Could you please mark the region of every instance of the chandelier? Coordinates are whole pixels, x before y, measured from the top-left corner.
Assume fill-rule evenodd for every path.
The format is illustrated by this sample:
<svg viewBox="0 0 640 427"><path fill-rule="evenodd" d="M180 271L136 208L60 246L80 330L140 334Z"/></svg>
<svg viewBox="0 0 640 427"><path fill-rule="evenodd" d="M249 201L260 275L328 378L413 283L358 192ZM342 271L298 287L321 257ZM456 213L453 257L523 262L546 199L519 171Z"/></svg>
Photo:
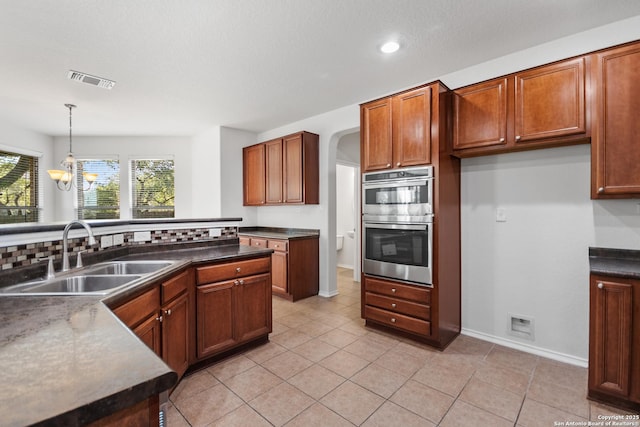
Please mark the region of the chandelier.
<svg viewBox="0 0 640 427"><path fill-rule="evenodd" d="M76 105L70 104L64 104L69 110L69 151L66 158L60 164L63 169L49 170L47 171L51 179L56 182L57 188L64 191L68 191L73 187L77 187L74 178L77 168L77 164L72 151L72 109L77 107ZM99 174L95 173L82 172L83 178L88 183L87 187L83 188L84 191L91 189Z"/></svg>

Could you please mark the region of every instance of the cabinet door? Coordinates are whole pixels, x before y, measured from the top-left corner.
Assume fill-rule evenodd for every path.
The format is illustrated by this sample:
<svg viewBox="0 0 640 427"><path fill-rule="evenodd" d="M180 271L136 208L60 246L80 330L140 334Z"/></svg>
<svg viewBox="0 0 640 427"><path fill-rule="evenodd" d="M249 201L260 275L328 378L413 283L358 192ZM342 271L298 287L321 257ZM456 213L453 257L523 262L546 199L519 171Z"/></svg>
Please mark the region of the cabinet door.
<svg viewBox="0 0 640 427"><path fill-rule="evenodd" d="M283 144L282 139L277 139L265 143L266 169L266 195L265 197L266 203L282 203L283 199Z"/></svg>
<svg viewBox="0 0 640 427"><path fill-rule="evenodd" d="M501 78L454 91L453 146L454 150L501 145L506 145L507 129L507 78Z"/></svg>
<svg viewBox="0 0 640 427"><path fill-rule="evenodd" d="M132 330L140 339L160 357L162 353L161 338L161 324L159 315L155 314L149 317Z"/></svg>
<svg viewBox="0 0 640 427"><path fill-rule="evenodd" d="M630 392L632 328L632 283L621 280L611 281L592 277L590 285L590 344L589 367L589 389L605 393L610 395L626 397Z"/></svg>
<svg viewBox="0 0 640 427"><path fill-rule="evenodd" d="M272 301L271 292L271 274L262 274L239 279L234 290L236 294L235 306L236 308L236 335L237 341L242 342L256 338L271 332Z"/></svg>
<svg viewBox="0 0 640 427"><path fill-rule="evenodd" d="M288 254L285 252L280 252L276 251L271 255L272 267L272 287L274 291L282 293L288 293L287 279L288 281L287 272L288 268L287 264L288 258Z"/></svg>
<svg viewBox="0 0 640 427"><path fill-rule="evenodd" d="M602 196L625 197L640 197L640 43L595 54L595 76L596 98L595 119L592 126L592 198L598 198Z"/></svg>
<svg viewBox="0 0 640 427"><path fill-rule="evenodd" d="M391 168L393 159L392 144L392 111L391 98L384 99L361 105L361 136L362 140L361 147L362 164L364 172Z"/></svg>
<svg viewBox="0 0 640 427"><path fill-rule="evenodd" d="M515 143L586 133L585 102L585 58L578 58L557 64L542 67L515 75Z"/></svg>
<svg viewBox="0 0 640 427"><path fill-rule="evenodd" d="M303 158L303 138L302 134L296 134L285 138L283 147L284 159L284 199L285 203L300 203L304 202L304 195L303 191L304 185Z"/></svg>
<svg viewBox="0 0 640 427"><path fill-rule="evenodd" d="M236 343L234 332L233 318L234 314L233 293L234 281L229 281L197 286L197 311L196 315L197 319L197 357L202 358L220 351L232 346Z"/></svg>
<svg viewBox="0 0 640 427"><path fill-rule="evenodd" d="M261 205L265 203L265 148L264 143L252 146L243 148L243 186L244 205Z"/></svg>
<svg viewBox="0 0 640 427"><path fill-rule="evenodd" d="M402 167L429 164L431 160L431 87L425 87L400 94L393 97L392 110L393 145L394 155L394 167Z"/></svg>
<svg viewBox="0 0 640 427"><path fill-rule="evenodd" d="M173 301L162 307L162 314L163 318L162 327L162 351L163 359L169 367L178 373L180 378L187 369L189 365L189 299L186 292Z"/></svg>

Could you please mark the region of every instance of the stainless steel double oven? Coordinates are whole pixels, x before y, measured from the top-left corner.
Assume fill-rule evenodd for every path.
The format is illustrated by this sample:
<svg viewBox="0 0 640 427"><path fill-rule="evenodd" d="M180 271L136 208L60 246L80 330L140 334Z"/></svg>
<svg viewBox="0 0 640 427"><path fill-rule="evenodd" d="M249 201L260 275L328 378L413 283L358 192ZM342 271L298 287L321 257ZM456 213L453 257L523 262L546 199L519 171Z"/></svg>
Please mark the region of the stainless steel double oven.
<svg viewBox="0 0 640 427"><path fill-rule="evenodd" d="M432 286L433 210L433 166L418 167L367 173L363 175L362 206L363 227L362 232L363 272L367 274L410 282L417 285Z"/></svg>

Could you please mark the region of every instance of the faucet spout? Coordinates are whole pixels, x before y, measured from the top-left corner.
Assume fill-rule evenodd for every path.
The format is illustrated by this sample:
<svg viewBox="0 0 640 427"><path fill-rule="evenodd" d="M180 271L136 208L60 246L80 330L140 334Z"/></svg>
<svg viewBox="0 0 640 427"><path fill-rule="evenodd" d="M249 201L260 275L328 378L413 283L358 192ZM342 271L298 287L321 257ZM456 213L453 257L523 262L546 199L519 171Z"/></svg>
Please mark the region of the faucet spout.
<svg viewBox="0 0 640 427"><path fill-rule="evenodd" d="M96 241L91 228L90 228L89 224L82 220L73 220L65 226L63 233L63 264L62 271L66 271L69 270L68 237L69 230L71 229L74 224L78 224L85 228L88 234L89 238L89 244L92 245L96 243Z"/></svg>

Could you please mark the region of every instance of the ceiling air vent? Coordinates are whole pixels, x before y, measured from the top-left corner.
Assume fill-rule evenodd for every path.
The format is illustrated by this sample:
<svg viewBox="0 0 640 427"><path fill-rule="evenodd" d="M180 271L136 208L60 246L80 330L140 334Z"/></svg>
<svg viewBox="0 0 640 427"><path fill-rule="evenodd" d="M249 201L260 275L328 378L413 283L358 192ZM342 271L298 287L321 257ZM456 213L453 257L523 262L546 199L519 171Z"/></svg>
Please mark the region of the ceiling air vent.
<svg viewBox="0 0 640 427"><path fill-rule="evenodd" d="M67 76L70 80L74 80L80 82L85 83L102 88L111 90L114 87L116 82L114 81L84 73L72 70L70 70Z"/></svg>

